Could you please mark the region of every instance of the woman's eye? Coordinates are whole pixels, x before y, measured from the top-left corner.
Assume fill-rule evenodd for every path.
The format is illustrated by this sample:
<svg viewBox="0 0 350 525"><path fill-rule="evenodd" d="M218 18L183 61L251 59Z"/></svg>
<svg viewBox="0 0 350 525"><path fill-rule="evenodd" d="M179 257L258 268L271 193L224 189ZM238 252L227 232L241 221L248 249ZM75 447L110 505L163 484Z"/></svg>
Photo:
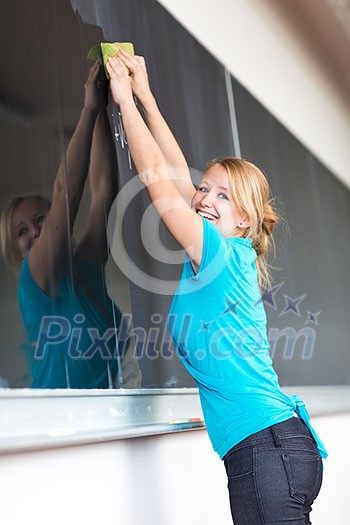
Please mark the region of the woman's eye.
<svg viewBox="0 0 350 525"><path fill-rule="evenodd" d="M205 187L200 187L199 186L198 191L203 192L208 192L208 189Z"/></svg>
<svg viewBox="0 0 350 525"><path fill-rule="evenodd" d="M228 200L228 198L226 194L222 193L221 193L217 196L222 199Z"/></svg>
<svg viewBox="0 0 350 525"><path fill-rule="evenodd" d="M41 215L37 218L37 222L40 224L42 224L45 218L45 215Z"/></svg>
<svg viewBox="0 0 350 525"><path fill-rule="evenodd" d="M18 235L19 237L27 233L27 228L22 228L18 231Z"/></svg>

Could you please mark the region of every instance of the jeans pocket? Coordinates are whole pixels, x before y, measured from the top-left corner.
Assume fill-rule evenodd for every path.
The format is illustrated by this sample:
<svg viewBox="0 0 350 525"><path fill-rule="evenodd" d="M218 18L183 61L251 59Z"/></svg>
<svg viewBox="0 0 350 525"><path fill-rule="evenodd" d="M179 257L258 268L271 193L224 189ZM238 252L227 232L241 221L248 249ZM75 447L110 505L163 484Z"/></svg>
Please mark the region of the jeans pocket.
<svg viewBox="0 0 350 525"><path fill-rule="evenodd" d="M232 517L235 524L244 525L250 525L263 522L259 519L260 514L259 505L256 493L255 485L254 466L254 449L250 446L246 446L233 451L226 457L224 461L228 479L228 487Z"/></svg>
<svg viewBox="0 0 350 525"><path fill-rule="evenodd" d="M289 486L290 496L297 501L302 504L316 497L320 487L320 479L322 475L322 463L319 454L312 451L303 450L297 451L293 450L282 453L282 458Z"/></svg>

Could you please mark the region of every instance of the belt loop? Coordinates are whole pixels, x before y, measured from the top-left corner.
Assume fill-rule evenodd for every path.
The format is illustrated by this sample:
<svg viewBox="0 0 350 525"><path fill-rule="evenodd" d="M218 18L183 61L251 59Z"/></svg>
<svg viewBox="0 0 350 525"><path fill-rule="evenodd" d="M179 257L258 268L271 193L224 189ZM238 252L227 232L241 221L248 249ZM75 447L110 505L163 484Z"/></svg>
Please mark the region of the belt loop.
<svg viewBox="0 0 350 525"><path fill-rule="evenodd" d="M273 425L270 427L274 442L276 447L281 447L281 443L277 431L276 433L275 425Z"/></svg>

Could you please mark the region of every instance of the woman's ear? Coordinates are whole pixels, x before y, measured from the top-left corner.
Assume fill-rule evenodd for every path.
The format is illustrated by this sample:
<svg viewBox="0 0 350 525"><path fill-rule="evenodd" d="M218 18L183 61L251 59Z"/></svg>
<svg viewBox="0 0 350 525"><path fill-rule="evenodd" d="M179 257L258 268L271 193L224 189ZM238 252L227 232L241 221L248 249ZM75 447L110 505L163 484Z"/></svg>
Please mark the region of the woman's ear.
<svg viewBox="0 0 350 525"><path fill-rule="evenodd" d="M245 229L251 225L251 221L247 215L245 218L241 220L239 224L237 226L238 228Z"/></svg>

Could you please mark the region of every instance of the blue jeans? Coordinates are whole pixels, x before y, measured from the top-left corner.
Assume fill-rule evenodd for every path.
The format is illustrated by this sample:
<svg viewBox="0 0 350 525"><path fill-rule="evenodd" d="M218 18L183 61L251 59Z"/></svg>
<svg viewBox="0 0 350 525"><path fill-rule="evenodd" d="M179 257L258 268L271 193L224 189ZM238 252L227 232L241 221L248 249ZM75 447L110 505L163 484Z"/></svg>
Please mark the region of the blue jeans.
<svg viewBox="0 0 350 525"><path fill-rule="evenodd" d="M236 445L223 458L228 478L228 485L231 509L234 525L307 525L311 523L309 517L312 503L318 494L322 483L322 461L314 440L302 419L294 417L285 421L253 434Z"/></svg>

